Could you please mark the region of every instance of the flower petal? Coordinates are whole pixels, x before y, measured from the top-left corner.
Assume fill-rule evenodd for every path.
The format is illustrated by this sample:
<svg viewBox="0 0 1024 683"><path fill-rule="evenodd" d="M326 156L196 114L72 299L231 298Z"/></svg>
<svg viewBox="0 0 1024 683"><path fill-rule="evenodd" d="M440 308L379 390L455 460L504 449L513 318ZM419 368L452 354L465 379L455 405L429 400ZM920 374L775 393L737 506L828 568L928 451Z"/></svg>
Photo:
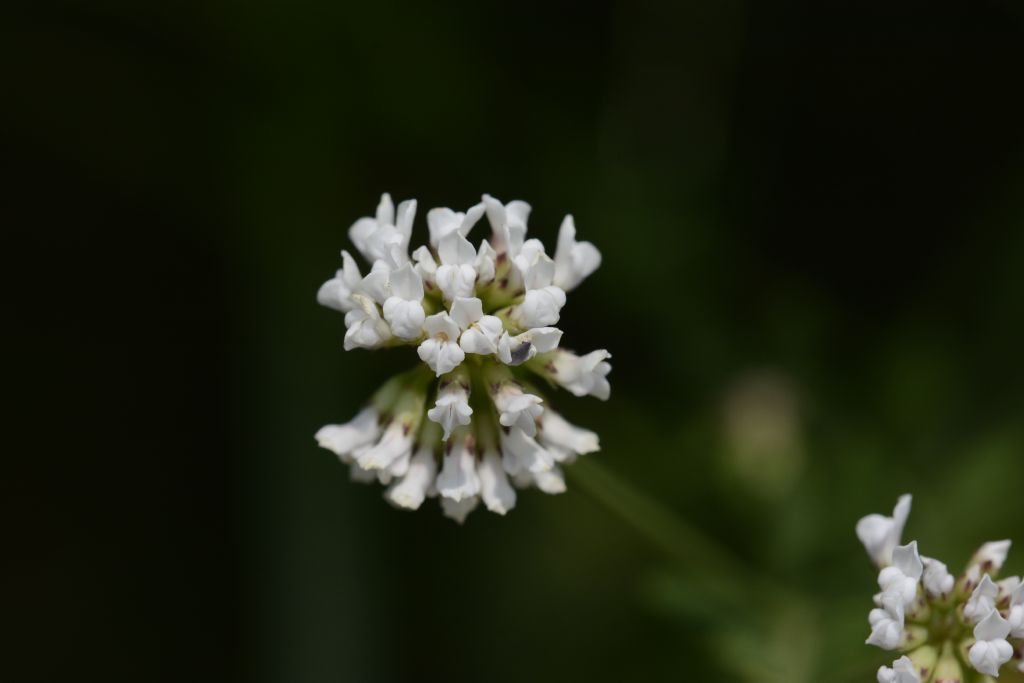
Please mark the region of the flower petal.
<svg viewBox="0 0 1024 683"><path fill-rule="evenodd" d="M377 224L394 225L395 215L394 205L390 194L385 192L382 195L376 210L376 220Z"/></svg>
<svg viewBox="0 0 1024 683"><path fill-rule="evenodd" d="M420 302L423 298L423 283L421 277L414 269L411 263L406 262L402 267L390 273L390 284L391 294L406 300Z"/></svg>
<svg viewBox="0 0 1024 683"><path fill-rule="evenodd" d="M458 297L454 299L450 312L451 318L461 330L466 330L483 316L482 303L479 298L471 297Z"/></svg>
<svg viewBox="0 0 1024 683"><path fill-rule="evenodd" d="M504 515L516 505L516 493L503 469L500 457L496 451L488 450L479 464L477 470L480 483L480 494L488 510L498 514Z"/></svg>
<svg viewBox="0 0 1024 683"><path fill-rule="evenodd" d="M456 231L446 234L440 241L438 249L440 260L443 265L472 265L476 255L476 250L468 240Z"/></svg>

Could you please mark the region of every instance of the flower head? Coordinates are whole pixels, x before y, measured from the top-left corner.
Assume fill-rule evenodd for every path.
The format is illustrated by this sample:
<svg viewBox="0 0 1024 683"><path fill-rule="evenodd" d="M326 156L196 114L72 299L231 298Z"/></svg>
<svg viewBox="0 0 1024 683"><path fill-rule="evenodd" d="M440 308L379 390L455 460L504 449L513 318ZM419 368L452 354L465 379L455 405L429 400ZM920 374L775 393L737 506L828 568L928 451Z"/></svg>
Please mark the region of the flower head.
<svg viewBox="0 0 1024 683"><path fill-rule="evenodd" d="M985 676L998 677L1000 669L1024 647L1024 583L1020 577L1010 577L997 583L995 578L1005 561L1010 547L1010 541L987 542L976 552L959 578L955 578L943 562L919 555L916 541L899 546L899 540L909 512L911 498L907 495L900 498L892 517L869 515L857 523L856 532L872 559L881 566L877 581L882 591L875 598L876 607L869 612L870 634L866 643L888 650L908 652L890 667L880 667L877 678L881 682L933 681L937 683L965 682L960 665L966 663Z"/></svg>
<svg viewBox="0 0 1024 683"><path fill-rule="evenodd" d="M559 348L563 333L556 326L569 292L599 267L602 256L591 243L576 241L576 228L571 215L562 222L553 258L538 239L526 239L530 205L520 201L504 203L488 195L464 212L438 207L427 212L428 243L409 251L417 205L410 199L395 206L389 194L382 195L374 216L358 219L349 230L350 240L369 265L362 271L351 253L342 251L342 266L317 292L318 303L345 314L345 350L411 346L423 364L386 382L359 414L348 423L323 427L316 435L317 442L349 466L353 480L386 484L385 498L397 508L418 509L427 497L440 497L443 514L461 523L481 503L490 511L503 515L516 505L516 488L534 487L551 494L566 490L560 465L600 449L597 434L571 424L552 410L544 386L564 387L577 396L610 397L608 354L604 349L581 356ZM492 233L475 245L468 236L485 215Z"/></svg>

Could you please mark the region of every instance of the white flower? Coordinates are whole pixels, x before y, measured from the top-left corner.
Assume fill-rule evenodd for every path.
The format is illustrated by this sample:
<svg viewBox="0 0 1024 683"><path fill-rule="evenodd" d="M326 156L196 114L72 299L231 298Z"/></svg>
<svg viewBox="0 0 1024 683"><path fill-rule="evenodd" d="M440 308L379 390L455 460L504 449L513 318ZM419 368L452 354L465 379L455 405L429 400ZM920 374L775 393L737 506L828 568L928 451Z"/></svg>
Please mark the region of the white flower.
<svg viewBox="0 0 1024 683"><path fill-rule="evenodd" d="M878 583L884 594L898 596L901 600L904 608L910 607L917 598L917 587L923 573L923 563L919 555L916 540L904 546L899 546L894 549L892 555L893 564L881 570L878 577Z"/></svg>
<svg viewBox="0 0 1024 683"><path fill-rule="evenodd" d="M550 285L553 279L555 269L553 261L547 257L543 243L537 239L529 239L522 243L516 254L512 258L512 262L519 273L525 287L530 288L536 288Z"/></svg>
<svg viewBox="0 0 1024 683"><path fill-rule="evenodd" d="M877 607L868 614L872 631L867 643L884 648L912 651L917 676L940 683L951 683L964 680L958 660L968 659L977 670L988 676L997 677L1001 666L1013 657L1013 646L1006 638L1024 636L1024 591L1020 579L1012 577L996 583L993 578L1006 559L1010 541L987 543L976 552L963 576L955 581L944 562L918 555L916 542L890 549L889 544L898 543L910 509L910 498L902 496L891 519L875 515L862 519L857 528L858 535L875 561L884 565L877 580L883 592L874 597ZM901 681L899 667L881 667L878 674L878 681ZM967 630L973 623L974 643L965 638Z"/></svg>
<svg viewBox="0 0 1024 683"><path fill-rule="evenodd" d="M510 392L500 392L495 398L495 404L499 411L499 421L503 426L510 427L515 426L520 428L527 436L537 436L536 420L543 412L543 400L538 396L521 392L517 394Z"/></svg>
<svg viewBox="0 0 1024 683"><path fill-rule="evenodd" d="M448 313L437 313L426 318L423 327L428 336L419 346L417 350L420 358L435 372L438 377L451 371L459 365L465 359L465 353L459 345L458 340L461 330Z"/></svg>
<svg viewBox="0 0 1024 683"><path fill-rule="evenodd" d="M923 586L930 597L940 597L949 594L953 589L955 581L945 564L932 558L922 557L922 561L924 565L924 572L922 580Z"/></svg>
<svg viewBox="0 0 1024 683"><path fill-rule="evenodd" d="M477 471L480 487L480 495L487 509L498 514L504 515L515 506L516 500L515 490L510 484L502 466L501 457L494 448L487 448L478 466Z"/></svg>
<svg viewBox="0 0 1024 683"><path fill-rule="evenodd" d="M527 222L531 209L530 205L523 201L515 200L503 205L499 200L485 194L482 199L485 205L487 216L495 236L492 242L496 249L507 252L511 258L517 256L522 246L527 230Z"/></svg>
<svg viewBox="0 0 1024 683"><path fill-rule="evenodd" d="M904 609L901 597L895 594L883 594L880 607L871 610L868 616L871 633L865 643L889 650L896 649L902 640L904 621Z"/></svg>
<svg viewBox="0 0 1024 683"><path fill-rule="evenodd" d="M463 524L466 518L478 505L480 500L479 496L473 496L468 498L464 498L458 501L445 497L441 498L441 506L444 515L454 520L459 524Z"/></svg>
<svg viewBox="0 0 1024 683"><path fill-rule="evenodd" d="M372 263L370 271L356 286L353 293L362 295L377 304L382 305L390 295L390 280L392 269L384 260L378 260Z"/></svg>
<svg viewBox="0 0 1024 683"><path fill-rule="evenodd" d="M610 395L610 385L606 377L612 366L605 361L612 356L605 350L594 351L582 357L561 348L545 356L539 356L537 360L544 360L542 371L551 379L578 397L590 395L606 401Z"/></svg>
<svg viewBox="0 0 1024 683"><path fill-rule="evenodd" d="M563 493L567 490L562 469L555 465L551 470L542 472L532 473L535 486L541 491L550 495L555 495Z"/></svg>
<svg viewBox="0 0 1024 683"><path fill-rule="evenodd" d="M460 297L465 298L470 298L474 296L477 274L474 264L476 259L476 252L471 243L454 230L440 240L438 252L442 264L437 267L434 277L437 284L447 300L452 300Z"/></svg>
<svg viewBox="0 0 1024 683"><path fill-rule="evenodd" d="M1011 544L1010 539L984 543L975 553L970 560L968 568L965 574L967 581L968 588L975 585L980 579L982 574L997 574L1001 569L1007 558Z"/></svg>
<svg viewBox="0 0 1024 683"><path fill-rule="evenodd" d="M528 470L521 470L513 476L517 486L525 488L532 486L550 495L556 495L566 492L566 487L563 474L560 468L555 466L548 470L537 472L531 472Z"/></svg>
<svg viewBox="0 0 1024 683"><path fill-rule="evenodd" d="M344 341L344 350L350 350L354 348L375 348L391 338L391 329L382 317L376 303L361 294L354 294L351 298L358 307L346 313L345 322L347 329Z"/></svg>
<svg viewBox="0 0 1024 683"><path fill-rule="evenodd" d="M490 386L491 397L499 414L499 423L505 427L517 427L522 430L524 434L531 437L536 436L537 432L536 421L544 411L542 398L532 394L525 393L516 381L509 379Z"/></svg>
<svg viewBox="0 0 1024 683"><path fill-rule="evenodd" d="M416 339L420 337L425 317L422 301L424 293L422 279L408 262L390 274L390 284L391 296L384 301L383 308L384 317L390 326L393 334L401 339Z"/></svg>
<svg viewBox="0 0 1024 683"><path fill-rule="evenodd" d="M448 208L434 208L427 212L427 221L431 244L436 247L445 236L453 232L458 232L460 236L465 237L483 215L485 208L484 204L480 203L472 207L466 213L455 212Z"/></svg>
<svg viewBox="0 0 1024 683"><path fill-rule="evenodd" d="M375 443L380 438L379 413L372 407L367 407L358 413L350 422L339 425L326 425L316 432L315 438L319 445L324 448L332 451L346 462L350 461L352 452L358 448Z"/></svg>
<svg viewBox="0 0 1024 683"><path fill-rule="evenodd" d="M975 588L964 608L964 617L971 623L976 624L988 615L995 607L999 588L986 573Z"/></svg>
<svg viewBox="0 0 1024 683"><path fill-rule="evenodd" d="M539 419L541 427L538 440L543 447L550 453L556 462L572 463L578 455L584 455L598 451L600 448L598 435L594 432L573 425L567 421L560 415L547 407Z"/></svg>
<svg viewBox="0 0 1024 683"><path fill-rule="evenodd" d="M512 427L506 432L502 431L501 442L504 468L507 473L514 476L523 471L528 471L534 473L550 470L554 464L554 460L550 453L536 442L533 438L527 435L519 427Z"/></svg>
<svg viewBox="0 0 1024 683"><path fill-rule="evenodd" d="M378 471L362 469L357 462L352 462L350 466L349 475L351 481L359 483L370 483L379 481L378 476Z"/></svg>
<svg viewBox="0 0 1024 683"><path fill-rule="evenodd" d="M555 255L555 267L554 284L566 292L570 291L576 287L599 267L601 262L601 254L594 245L588 242L579 242L575 240L576 230L572 215L567 215L564 219L560 228Z"/></svg>
<svg viewBox="0 0 1024 683"><path fill-rule="evenodd" d="M994 608L974 629L975 644L969 649L969 659L974 668L980 672L995 677L999 676L999 668L1013 657L1013 648L1006 639L1010 632L1010 625Z"/></svg>
<svg viewBox="0 0 1024 683"><path fill-rule="evenodd" d="M437 467L434 453L432 447L426 445L421 447L411 459L406 472L402 478L391 485L385 494L386 499L397 507L415 510L421 506L434 482Z"/></svg>
<svg viewBox="0 0 1024 683"><path fill-rule="evenodd" d="M513 337L507 332L501 335L497 345L497 356L504 363L508 365L519 365L533 358L539 353L549 352L558 347L563 331L553 327L539 327L527 331Z"/></svg>
<svg viewBox="0 0 1024 683"><path fill-rule="evenodd" d="M412 226L416 210L416 200L407 200L400 203L397 209L397 214L395 225L380 224L375 231L369 234L366 243L366 253L369 260L383 260L395 269L409 260L408 247L410 239Z"/></svg>
<svg viewBox="0 0 1024 683"><path fill-rule="evenodd" d="M470 424L473 411L468 402L469 398L469 387L466 377L458 376L443 381L440 386L435 406L427 412L427 418L441 425L444 431L442 439L447 441L456 427Z"/></svg>
<svg viewBox="0 0 1024 683"><path fill-rule="evenodd" d="M425 246L420 246L413 252L412 257L417 273L419 273L427 287L431 287L435 284L436 272L438 266L434 257L429 248Z"/></svg>
<svg viewBox="0 0 1024 683"><path fill-rule="evenodd" d="M352 256L343 249L341 253L343 263L343 267L336 271L335 276L324 283L317 292L317 301L322 305L342 312L346 312L356 307L356 303L351 299L351 295L362 279L358 266Z"/></svg>
<svg viewBox="0 0 1024 683"><path fill-rule="evenodd" d="M558 322L561 308L566 304L566 294L562 289L552 284L555 271L555 263L544 254L541 247L539 251L524 249L514 261L522 275L526 289L523 301L512 310L509 317L522 329L529 329L554 325Z"/></svg>
<svg viewBox="0 0 1024 683"><path fill-rule="evenodd" d="M369 470L375 472L378 482L385 485L391 484L392 480L404 477L407 473L410 467L412 452L412 448L404 452L389 465L383 469Z"/></svg>
<svg viewBox="0 0 1024 683"><path fill-rule="evenodd" d="M1011 629L1011 636L1015 638L1024 638L1024 582L1020 582L1012 593L1010 607L1007 619Z"/></svg>
<svg viewBox="0 0 1024 683"><path fill-rule="evenodd" d="M883 666L878 670L877 677L878 683L921 683L921 679L917 669L909 657L903 656L894 662L892 668Z"/></svg>
<svg viewBox="0 0 1024 683"><path fill-rule="evenodd" d="M388 468L403 456L411 452L413 445L413 437L407 422L395 418L385 429L380 441L370 448L357 454L356 460L361 468L367 470L378 470Z"/></svg>
<svg viewBox="0 0 1024 683"><path fill-rule="evenodd" d="M460 338L460 345L466 353L485 355L497 353L499 349L498 345L503 331L501 320L495 316L485 315L473 323L465 330Z"/></svg>
<svg viewBox="0 0 1024 683"><path fill-rule="evenodd" d="M375 219L365 218L358 220L350 229L349 236L357 248L370 263L381 259L394 267L398 267L408 260L408 246L416 210L416 200L408 200L401 202L398 207L396 220L395 212L390 196L385 192L378 207Z"/></svg>
<svg viewBox="0 0 1024 683"><path fill-rule="evenodd" d="M480 482L476 470L476 455L474 442L471 436L464 434L458 438L450 440L446 448L441 473L437 476L436 485L438 491L441 496L457 502L476 496L480 491Z"/></svg>
<svg viewBox="0 0 1024 683"><path fill-rule="evenodd" d="M879 566L885 566L891 563L893 550L900 542L901 535L911 508L912 497L908 494L900 497L895 507L892 518L877 514L871 514L858 521L856 528L856 532L872 560Z"/></svg>
<svg viewBox="0 0 1024 683"><path fill-rule="evenodd" d="M452 302L451 313L452 318L462 331L459 343L464 352L478 354L493 354L497 352L499 338L503 329L501 320L495 316L483 314L481 299L475 298L457 298Z"/></svg>
<svg viewBox="0 0 1024 683"><path fill-rule="evenodd" d="M357 220L349 229L349 238L365 258L371 262L375 259L368 254L367 247L368 237L381 226L394 225L394 206L390 194L384 192L376 209L375 218L364 217Z"/></svg>
<svg viewBox="0 0 1024 683"><path fill-rule="evenodd" d="M545 287L526 291L524 301L514 309L513 318L520 329L528 329L555 325L559 321L561 309L566 302L566 295L560 288L552 286Z"/></svg>
<svg viewBox="0 0 1024 683"><path fill-rule="evenodd" d="M345 314L345 348L417 348L418 366L391 378L374 395L368 407L347 424L326 426L316 433L318 443L336 454L348 466L352 481L384 483L386 500L397 508L416 509L429 497L438 497L443 514L461 523L481 502L494 513L505 514L516 505L516 488L534 488L553 495L566 490L562 469L580 455L598 450L598 436L547 410L547 393L562 386L578 396L610 397L608 351L600 350L582 357L557 349L563 332L554 326L566 301L566 290L574 288L598 267L601 257L594 245L577 241L571 215L563 221L553 259L539 239L526 239L530 205L518 200L505 204L488 195L464 213L441 207L425 213L430 236L426 244L410 244L417 203L411 199L396 206L385 192L373 217L360 218L348 231L355 248L368 263L361 267L351 253L342 251L342 266L316 293L319 303ZM469 234L485 213L493 231L487 239L470 242Z"/></svg>
<svg viewBox="0 0 1024 683"><path fill-rule="evenodd" d="M474 268L477 273L477 283L482 285L490 282L495 278L496 272L496 264L497 254L485 238L481 243L474 261Z"/></svg>

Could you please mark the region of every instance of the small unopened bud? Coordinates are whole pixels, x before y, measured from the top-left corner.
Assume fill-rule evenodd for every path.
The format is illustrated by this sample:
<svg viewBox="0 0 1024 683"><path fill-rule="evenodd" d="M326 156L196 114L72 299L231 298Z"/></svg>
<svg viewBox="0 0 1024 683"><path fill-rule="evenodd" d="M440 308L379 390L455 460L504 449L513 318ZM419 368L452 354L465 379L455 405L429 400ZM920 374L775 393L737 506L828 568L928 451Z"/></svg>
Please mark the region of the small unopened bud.
<svg viewBox="0 0 1024 683"><path fill-rule="evenodd" d="M958 656L965 662L970 662L969 652L971 648L975 643L976 639L972 637L968 637L956 645Z"/></svg>
<svg viewBox="0 0 1024 683"><path fill-rule="evenodd" d="M918 625L907 624L904 629L903 639L900 645L900 649L906 651L915 649L927 642L928 638L928 631L926 627Z"/></svg>
<svg viewBox="0 0 1024 683"><path fill-rule="evenodd" d="M928 624L932 615L932 610L924 594L920 592L916 599L906 611L906 618L908 621L922 624Z"/></svg>
<svg viewBox="0 0 1024 683"><path fill-rule="evenodd" d="M934 683L963 683L964 679L962 669L958 659L950 647L946 647L936 663L935 672Z"/></svg>
<svg viewBox="0 0 1024 683"><path fill-rule="evenodd" d="M939 657L939 652L935 647L928 645L919 647L908 655L919 674L922 681L928 681Z"/></svg>
<svg viewBox="0 0 1024 683"><path fill-rule="evenodd" d="M406 428L406 431L415 433L419 426L424 413L426 394L426 388L421 385L413 385L406 388L398 397L393 406L394 420L400 420Z"/></svg>

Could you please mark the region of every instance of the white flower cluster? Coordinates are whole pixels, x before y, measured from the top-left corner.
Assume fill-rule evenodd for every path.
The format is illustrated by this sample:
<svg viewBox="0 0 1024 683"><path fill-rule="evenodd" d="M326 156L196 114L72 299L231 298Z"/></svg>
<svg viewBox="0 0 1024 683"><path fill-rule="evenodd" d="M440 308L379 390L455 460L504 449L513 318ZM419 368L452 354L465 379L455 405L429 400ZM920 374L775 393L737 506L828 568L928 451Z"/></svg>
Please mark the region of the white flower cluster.
<svg viewBox="0 0 1024 683"><path fill-rule="evenodd" d="M352 255L342 250L342 268L318 290L318 302L345 314L345 350L413 345L424 365L388 381L350 423L324 426L315 436L319 444L337 454L350 467L353 479L389 485L384 496L395 506L416 510L427 497L439 496L444 513L460 522L482 501L489 510L503 515L516 504L516 488L535 487L547 493L561 493L566 487L560 466L599 449L597 434L570 424L551 408L535 380L562 387L577 396L609 397L610 354L602 349L580 356L558 347L563 333L556 327L568 293L599 267L602 256L590 242L578 242L572 215L562 221L553 258L538 239L526 239L529 205L519 200L505 204L488 195L464 213L438 207L427 212L429 243L409 252L416 200L402 201L396 209L388 193L383 195L374 217L360 218L349 230L349 238L371 267L364 276ZM485 215L492 233L475 247L467 235Z"/></svg>
<svg viewBox="0 0 1024 683"><path fill-rule="evenodd" d="M899 500L891 517L877 514L868 515L857 523L856 532L873 561L880 567L878 582L881 591L874 596L875 607L869 614L870 634L866 643L886 649L908 653L895 661L891 667L882 666L878 672L878 683L965 683L998 677L1001 668L1008 663L1024 673L1024 578L1011 577L995 581L1007 557L1011 543L1007 540L987 543L980 547L959 577L954 577L943 562L919 555L916 540L901 546L901 536L911 508L911 495L903 495Z"/></svg>

